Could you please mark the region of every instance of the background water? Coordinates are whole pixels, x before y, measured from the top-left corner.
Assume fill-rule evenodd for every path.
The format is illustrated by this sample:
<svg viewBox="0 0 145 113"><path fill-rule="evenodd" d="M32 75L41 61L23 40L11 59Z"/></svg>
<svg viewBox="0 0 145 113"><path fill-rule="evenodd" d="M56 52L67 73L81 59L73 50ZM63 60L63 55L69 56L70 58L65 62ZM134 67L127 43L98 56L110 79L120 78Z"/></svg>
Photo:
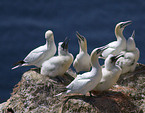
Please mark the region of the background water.
<svg viewBox="0 0 145 113"><path fill-rule="evenodd" d="M145 40L145 1L143 0L101 0L93 0L95 1L87 0L79 0L75 1L65 0L58 1L58 0L25 0L1 0L0 3L0 102L6 101L10 96L12 89L20 80L22 74L26 71L30 69L30 67L23 67L12 71L11 68L13 63L23 59L31 50L45 43L44 34L49 29L53 30L55 38L56 45L66 37L70 38L71 40L69 44L69 51L75 56L78 52L78 44L77 39L75 34L77 30L78 32L86 37L88 41L88 52L90 53L94 48L105 45L111 41L116 40L114 33L114 28L117 23L121 21L132 20L132 24L125 28L124 35L127 39L135 28L136 32L135 40L137 46L140 50L141 54L139 62L141 63L145 63L145 54L144 50Z"/></svg>

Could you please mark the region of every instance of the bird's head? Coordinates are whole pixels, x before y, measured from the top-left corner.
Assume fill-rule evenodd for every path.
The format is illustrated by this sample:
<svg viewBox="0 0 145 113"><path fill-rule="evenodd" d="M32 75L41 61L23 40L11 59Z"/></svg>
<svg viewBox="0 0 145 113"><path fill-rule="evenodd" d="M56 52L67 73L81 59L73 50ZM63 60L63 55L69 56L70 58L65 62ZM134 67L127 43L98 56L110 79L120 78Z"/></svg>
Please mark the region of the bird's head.
<svg viewBox="0 0 145 113"><path fill-rule="evenodd" d="M68 47L69 39L67 37L63 42L59 42L58 47L58 53L62 53L60 54L68 52Z"/></svg>
<svg viewBox="0 0 145 113"><path fill-rule="evenodd" d="M135 39L134 41L135 34L135 30L134 30L131 36L131 37L128 38L127 43L127 51L134 51L136 48Z"/></svg>
<svg viewBox="0 0 145 113"><path fill-rule="evenodd" d="M76 36L77 36L80 47L83 51L87 51L87 41L85 37L81 35L77 32L76 31Z"/></svg>
<svg viewBox="0 0 145 113"><path fill-rule="evenodd" d="M104 50L108 48L107 46L105 46L97 48L92 51L91 56L95 55L100 56Z"/></svg>
<svg viewBox="0 0 145 113"><path fill-rule="evenodd" d="M125 27L131 24L133 22L131 21L124 21L126 22L121 22L116 25L115 29L115 33L116 35L122 33Z"/></svg>
<svg viewBox="0 0 145 113"><path fill-rule="evenodd" d="M47 30L49 31L46 31L45 35L45 39L48 40L50 40L54 39L53 32L51 30Z"/></svg>

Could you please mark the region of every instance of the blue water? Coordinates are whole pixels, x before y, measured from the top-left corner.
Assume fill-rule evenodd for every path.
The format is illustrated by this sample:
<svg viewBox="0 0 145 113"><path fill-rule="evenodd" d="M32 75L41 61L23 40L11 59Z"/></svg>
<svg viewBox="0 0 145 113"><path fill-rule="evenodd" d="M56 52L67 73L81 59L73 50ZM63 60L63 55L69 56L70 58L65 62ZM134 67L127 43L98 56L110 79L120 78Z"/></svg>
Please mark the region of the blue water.
<svg viewBox="0 0 145 113"><path fill-rule="evenodd" d="M126 28L125 27L124 35L127 39L135 28L136 32L135 40L137 46L140 50L141 54L139 62L141 63L145 63L145 54L144 50L145 40L145 1L141 0L101 0L93 0L95 1L87 0L79 0L75 1L63 0L60 1L56 0L24 0L1 0L0 3L0 65L0 103L7 100L9 98L13 88L15 84L19 82L22 74L26 71L30 69L30 67L23 67L12 71L11 68L13 63L23 59L31 50L45 43L44 36L45 31L49 29L53 30L56 44L61 41L63 41L65 37L71 38L69 45L69 51L75 56L78 52L78 44L77 39L75 35L76 31L83 35L87 38L88 42L88 52L90 53L94 48L105 45L111 41L116 40L114 33L114 28L117 23L121 21L131 20L134 22Z"/></svg>

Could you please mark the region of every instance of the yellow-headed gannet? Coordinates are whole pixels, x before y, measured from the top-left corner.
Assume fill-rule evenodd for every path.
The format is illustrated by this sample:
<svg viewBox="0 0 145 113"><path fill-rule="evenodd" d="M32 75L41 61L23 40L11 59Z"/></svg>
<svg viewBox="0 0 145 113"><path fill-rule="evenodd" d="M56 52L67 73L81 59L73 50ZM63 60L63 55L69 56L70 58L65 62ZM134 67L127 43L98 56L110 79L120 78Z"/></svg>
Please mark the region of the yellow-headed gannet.
<svg viewBox="0 0 145 113"><path fill-rule="evenodd" d="M41 67L43 62L47 60L53 56L55 55L56 51L56 46L55 44L53 32L50 30L48 30L45 34L46 44L37 48L33 50L27 55L23 61L20 61L15 64L16 66L11 69L13 69L23 66L28 66L33 65L37 67Z"/></svg>
<svg viewBox="0 0 145 113"><path fill-rule="evenodd" d="M135 31L133 31L132 35L127 41L127 46L126 50L121 53L124 53L124 57L122 57L117 60L117 64L122 68L122 74L129 72L133 72L135 70L138 59L139 59L140 53L138 48L136 48L136 45L134 39L135 35Z"/></svg>
<svg viewBox="0 0 145 113"><path fill-rule="evenodd" d="M115 56L111 54L105 59L105 66L106 67L102 68L102 77L100 82L96 86L93 90L94 91L104 91L112 87L117 81L118 80L121 73L121 68L117 65L115 64L118 58L119 58L123 55L122 54L117 56Z"/></svg>
<svg viewBox="0 0 145 113"><path fill-rule="evenodd" d="M42 64L41 73L43 75L51 77L55 77L60 75L60 76L64 74L69 68L73 61L73 56L72 54L68 52L68 43L67 39L63 42L59 42L58 47L58 56L55 56L46 61Z"/></svg>
<svg viewBox="0 0 145 113"><path fill-rule="evenodd" d="M87 41L85 37L81 35L77 32L77 34L80 50L79 51L79 55L78 53L73 63L73 67L74 67L77 73L81 71L89 71L91 67L91 62L89 54L87 52Z"/></svg>
<svg viewBox="0 0 145 113"><path fill-rule="evenodd" d="M101 54L104 49L107 49L103 47L99 48L97 48L92 51L91 56L91 63L92 67L91 71L81 74L77 75L77 77L66 87L67 89L66 94L73 93L79 93L84 95L88 92L95 88L95 87L100 81L102 77L102 69L99 63L98 58L100 54Z"/></svg>
<svg viewBox="0 0 145 113"><path fill-rule="evenodd" d="M123 32L124 28L130 24L131 24L131 21L124 21L126 22L121 22L116 25L115 30L115 35L117 39L117 41L114 41L106 45L108 48L109 49L104 50L102 54L101 58L105 58L103 59L108 58L106 57L110 54L116 55L120 53L121 51L126 49L126 40L124 36L123 37Z"/></svg>

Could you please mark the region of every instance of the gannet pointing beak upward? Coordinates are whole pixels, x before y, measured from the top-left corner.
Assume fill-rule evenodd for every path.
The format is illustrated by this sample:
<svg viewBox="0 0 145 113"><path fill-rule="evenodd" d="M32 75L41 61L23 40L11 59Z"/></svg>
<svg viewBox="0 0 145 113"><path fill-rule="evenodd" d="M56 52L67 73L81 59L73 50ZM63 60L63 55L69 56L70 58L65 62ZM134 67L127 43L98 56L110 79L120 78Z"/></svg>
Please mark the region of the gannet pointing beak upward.
<svg viewBox="0 0 145 113"><path fill-rule="evenodd" d="M127 40L127 47L125 51L124 52L124 57L119 58L117 62L117 63L122 69L122 74L129 72L133 72L135 70L136 66L138 60L140 55L140 51L139 50L136 46L134 38L135 36L135 31L133 31L132 36L128 38L130 39Z"/></svg>
<svg viewBox="0 0 145 113"><path fill-rule="evenodd" d="M121 39L124 38L123 33L124 28L132 23L132 21L124 21L126 22L121 22L116 25L115 30L115 35L118 41L121 37Z"/></svg>
<svg viewBox="0 0 145 113"><path fill-rule="evenodd" d="M91 67L91 62L89 54L87 52L87 41L85 37L81 35L77 32L77 34L76 34L78 39L80 51L79 49L79 55L78 53L73 63L73 66L77 72L77 73L81 71L89 71Z"/></svg>
<svg viewBox="0 0 145 113"><path fill-rule="evenodd" d="M43 62L46 60L47 60L53 56L55 55L56 51L56 45L55 45L53 32L50 30L48 30L45 34L46 44L37 48L33 50L27 55L23 61L20 61L15 64L16 66L11 69L13 69L23 66L28 66L33 65L37 67L41 67Z"/></svg>
<svg viewBox="0 0 145 113"><path fill-rule="evenodd" d="M73 93L79 93L84 95L88 92L95 88L96 85L98 84L102 77L102 69L99 63L98 58L101 53L104 49L107 49L105 48L101 48L103 47L95 49L94 49L91 54L91 58L92 68L90 72L88 72L81 74L77 75L77 76L67 87L66 86L67 90L66 94Z"/></svg>
<svg viewBox="0 0 145 113"><path fill-rule="evenodd" d="M59 42L58 47L58 56L55 56L46 61L42 64L41 73L43 75L51 77L54 77L63 75L68 69L72 63L73 61L73 56L72 54L68 52L68 42L69 42L66 38L64 42Z"/></svg>
<svg viewBox="0 0 145 113"><path fill-rule="evenodd" d="M116 25L115 30L115 35L117 39L117 41L114 41L106 45L108 48L109 49L104 50L101 57L105 59L110 54L116 55L120 53L121 51L126 49L126 40L124 36L123 35L123 31L125 27L131 24L131 21L124 21L126 22L121 22Z"/></svg>
<svg viewBox="0 0 145 113"><path fill-rule="evenodd" d="M67 37L62 44L61 42L60 44L64 51L65 49L67 52L68 48L68 45L69 41Z"/></svg>
<svg viewBox="0 0 145 113"><path fill-rule="evenodd" d="M117 60L118 59L123 56L123 54L114 56L115 55L110 54L105 60L105 66L102 70L102 77L98 85L96 85L96 87L92 90L97 91L103 91L107 90L113 86L117 81L118 80L121 73L121 68L115 64Z"/></svg>

